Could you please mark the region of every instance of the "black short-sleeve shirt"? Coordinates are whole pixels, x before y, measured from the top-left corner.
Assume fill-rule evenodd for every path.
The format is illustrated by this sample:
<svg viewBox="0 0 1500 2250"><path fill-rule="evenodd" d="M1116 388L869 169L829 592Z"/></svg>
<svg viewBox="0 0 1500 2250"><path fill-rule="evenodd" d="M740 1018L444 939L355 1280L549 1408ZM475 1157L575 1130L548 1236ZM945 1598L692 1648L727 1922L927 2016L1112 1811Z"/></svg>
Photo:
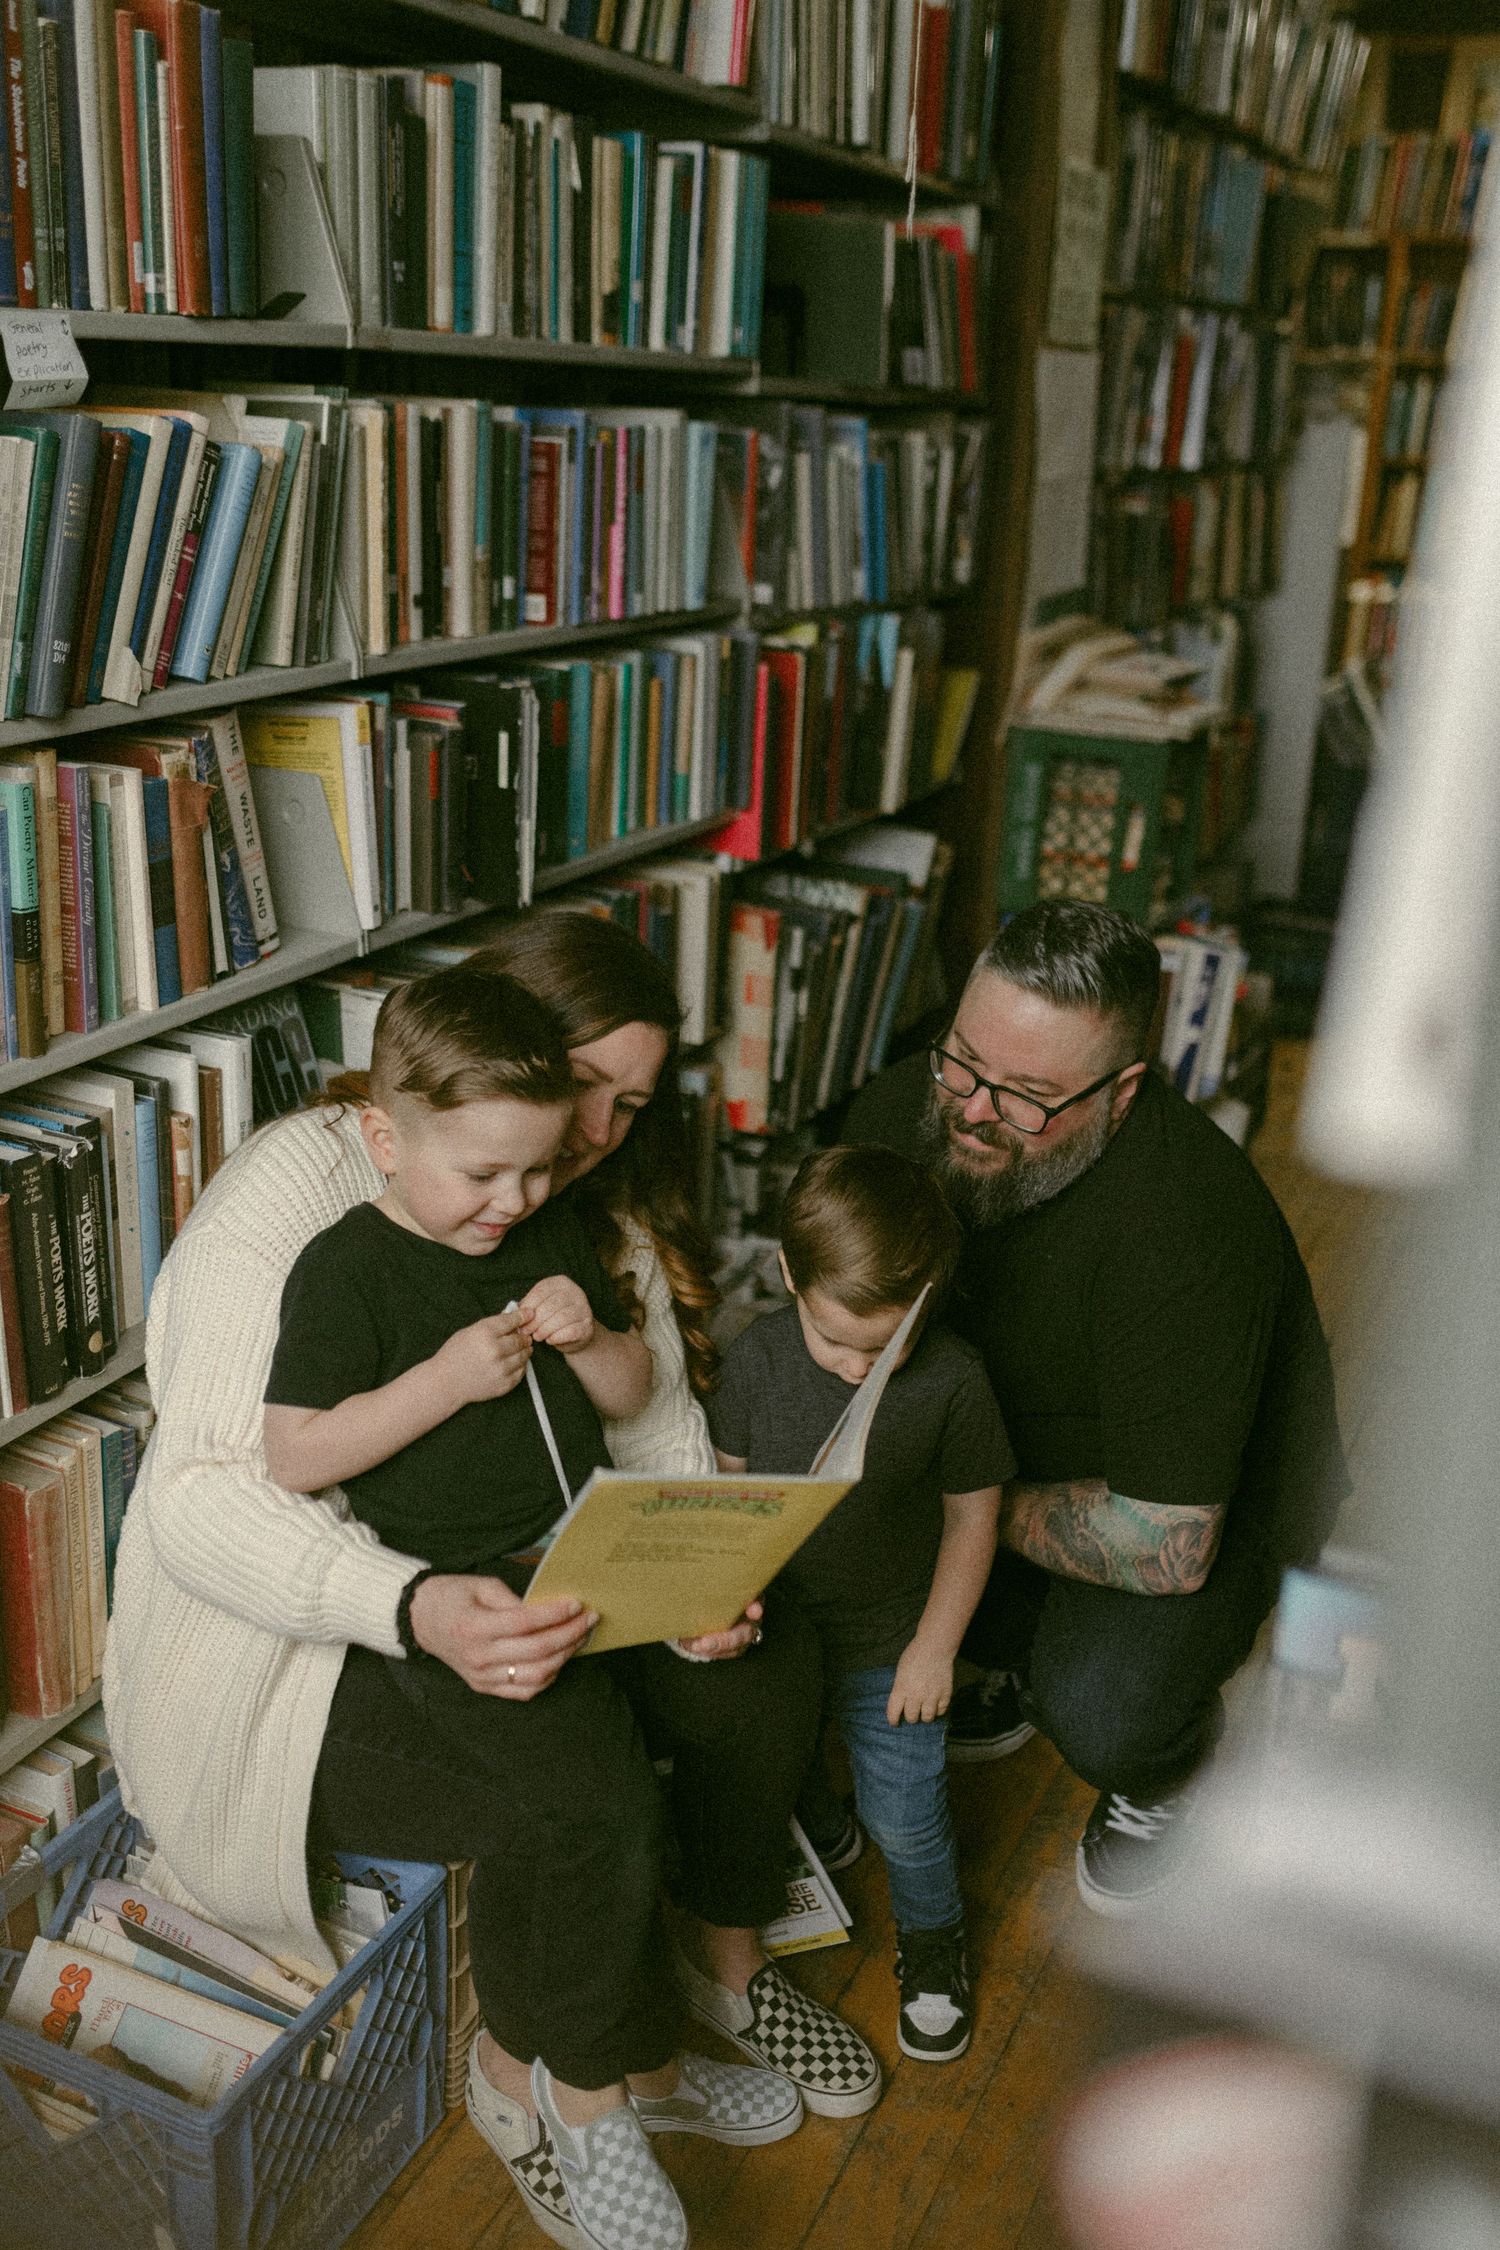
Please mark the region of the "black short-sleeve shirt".
<svg viewBox="0 0 1500 2250"><path fill-rule="evenodd" d="M868 1435L864 1475L795 1554L777 1581L817 1623L828 1655L841 1667L864 1668L896 1663L919 1621L930 1589L943 1527L942 1496L998 1485L1014 1472L1014 1457L994 1395L975 1351L936 1325L926 1329L910 1359L889 1379ZM762 1317L736 1339L725 1356L720 1387L709 1403L710 1426L718 1449L763 1474L805 1474L853 1395L852 1386L815 1363L806 1349L794 1303Z"/></svg>
<svg viewBox="0 0 1500 2250"><path fill-rule="evenodd" d="M1339 1438L1328 1350L1302 1259L1277 1204L1247 1157L1207 1115L1151 1072L1098 1162L1059 1195L1012 1220L969 1234L950 1317L980 1351L1006 1418L1025 1479L1045 1481L1100 1477L1117 1493L1163 1505L1228 1505L1225 1540L1251 1539L1279 1563L1315 1556L1348 1483ZM883 1072L856 1100L846 1137L918 1153L917 1126L931 1085L924 1055Z"/></svg>
<svg viewBox="0 0 1500 2250"><path fill-rule="evenodd" d="M502 1310L543 1278L564 1273L582 1287L600 1324L622 1331L630 1322L567 1198L546 1203L483 1256L473 1257L414 1233L369 1204L357 1206L307 1245L292 1268L283 1292L280 1333L266 1389L267 1403L326 1409L387 1382L431 1357L459 1329ZM344 1482L351 1507L388 1544L444 1570L476 1569L533 1543L555 1522L564 1504L528 1387L524 1382L502 1398L470 1403L385 1462ZM532 1357L569 1483L575 1493L595 1467L608 1465L600 1417L563 1354L541 1344Z"/></svg>

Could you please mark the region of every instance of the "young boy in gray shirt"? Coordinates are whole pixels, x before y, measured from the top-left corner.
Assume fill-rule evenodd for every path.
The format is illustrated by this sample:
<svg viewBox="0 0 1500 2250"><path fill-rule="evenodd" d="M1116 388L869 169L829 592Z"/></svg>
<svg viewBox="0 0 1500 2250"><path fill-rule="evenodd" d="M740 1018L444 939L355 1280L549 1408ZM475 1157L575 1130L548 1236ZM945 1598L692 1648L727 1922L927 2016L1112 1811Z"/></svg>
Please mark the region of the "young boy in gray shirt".
<svg viewBox="0 0 1500 2250"><path fill-rule="evenodd" d="M919 1326L881 1399L868 1438L863 1476L786 1565L776 1584L816 1625L824 1650L826 1712L840 1723L853 1768L858 1816L885 1856L897 1933L901 2050L918 2060L947 2061L965 2052L973 2026L962 1909L945 1778L945 1715L952 1695L954 1658L992 1566L1001 1488L1016 1462L979 1356L940 1325ZM720 1467L728 1472L803 1474L922 1287L941 1293L957 1262L960 1232L936 1182L913 1161L877 1147L835 1147L806 1159L784 1203L780 1261L792 1304L755 1322L731 1345L709 1413Z"/></svg>

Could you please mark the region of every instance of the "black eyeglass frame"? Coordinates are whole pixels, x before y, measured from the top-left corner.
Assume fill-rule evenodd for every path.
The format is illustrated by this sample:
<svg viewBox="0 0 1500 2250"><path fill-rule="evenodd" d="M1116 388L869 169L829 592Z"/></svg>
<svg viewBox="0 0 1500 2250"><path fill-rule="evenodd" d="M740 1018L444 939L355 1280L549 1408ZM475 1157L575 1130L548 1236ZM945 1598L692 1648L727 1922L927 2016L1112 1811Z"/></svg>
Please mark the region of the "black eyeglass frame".
<svg viewBox="0 0 1500 2250"><path fill-rule="evenodd" d="M966 1102L982 1089L989 1095L991 1106L997 1118L1015 1130L1031 1137L1038 1137L1048 1129L1055 1117L1088 1099L1138 1064L1138 1058L1105 1074L1084 1089L1056 1105L1047 1105L1017 1089L984 1079L966 1062L935 1044L928 1049L930 1071L934 1081L952 1098ZM1043 1124L1034 1127L1021 1124L1005 1116L998 1105L1001 1094L1043 1113ZM967 1094L960 1095L943 1080L940 1063L950 1064L973 1079L974 1085Z"/></svg>

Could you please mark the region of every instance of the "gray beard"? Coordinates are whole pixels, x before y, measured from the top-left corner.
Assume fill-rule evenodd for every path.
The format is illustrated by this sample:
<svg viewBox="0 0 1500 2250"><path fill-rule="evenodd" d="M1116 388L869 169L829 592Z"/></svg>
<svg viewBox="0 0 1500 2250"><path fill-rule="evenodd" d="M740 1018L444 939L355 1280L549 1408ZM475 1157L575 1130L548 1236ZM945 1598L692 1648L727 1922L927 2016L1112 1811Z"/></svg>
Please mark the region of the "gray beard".
<svg viewBox="0 0 1500 2250"><path fill-rule="evenodd" d="M939 1178L961 1224L970 1229L992 1226L1022 1214L1061 1193L1101 1158L1111 1132L1109 1106L1104 1105L1096 1122L1089 1123L1054 1148L1033 1150L1026 1139L997 1122L985 1129L997 1135L981 1167L955 1149L948 1125L949 1112L940 1089L933 1085L919 1124L920 1155Z"/></svg>

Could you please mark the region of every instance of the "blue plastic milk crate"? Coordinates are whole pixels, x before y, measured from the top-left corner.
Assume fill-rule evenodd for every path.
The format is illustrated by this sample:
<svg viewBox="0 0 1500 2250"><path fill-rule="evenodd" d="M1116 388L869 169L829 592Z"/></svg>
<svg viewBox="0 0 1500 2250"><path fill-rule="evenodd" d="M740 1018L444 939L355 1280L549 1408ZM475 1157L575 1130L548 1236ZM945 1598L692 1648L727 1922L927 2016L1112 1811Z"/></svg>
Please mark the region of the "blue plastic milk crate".
<svg viewBox="0 0 1500 2250"><path fill-rule="evenodd" d="M443 1867L380 1861L378 1879L402 1901L391 1919L212 2110L201 2110L0 2020L0 2250L308 2250L331 2250L346 2238L442 2118L446 1979L445 1876ZM113 1792L42 1852L44 1872L58 1878L61 1896L47 1934L64 1932L88 1880L120 1876L139 1829ZM36 2118L5 2066L20 2066L81 2091L98 2111L98 2121L68 2140L54 2140ZM362 1987L365 1995L332 2077L320 2083L300 2076L297 2062L308 2041ZM0 1948L0 2000L9 1999L23 1956ZM338 1863L351 1879L371 1873L376 1863L345 1855Z"/></svg>

